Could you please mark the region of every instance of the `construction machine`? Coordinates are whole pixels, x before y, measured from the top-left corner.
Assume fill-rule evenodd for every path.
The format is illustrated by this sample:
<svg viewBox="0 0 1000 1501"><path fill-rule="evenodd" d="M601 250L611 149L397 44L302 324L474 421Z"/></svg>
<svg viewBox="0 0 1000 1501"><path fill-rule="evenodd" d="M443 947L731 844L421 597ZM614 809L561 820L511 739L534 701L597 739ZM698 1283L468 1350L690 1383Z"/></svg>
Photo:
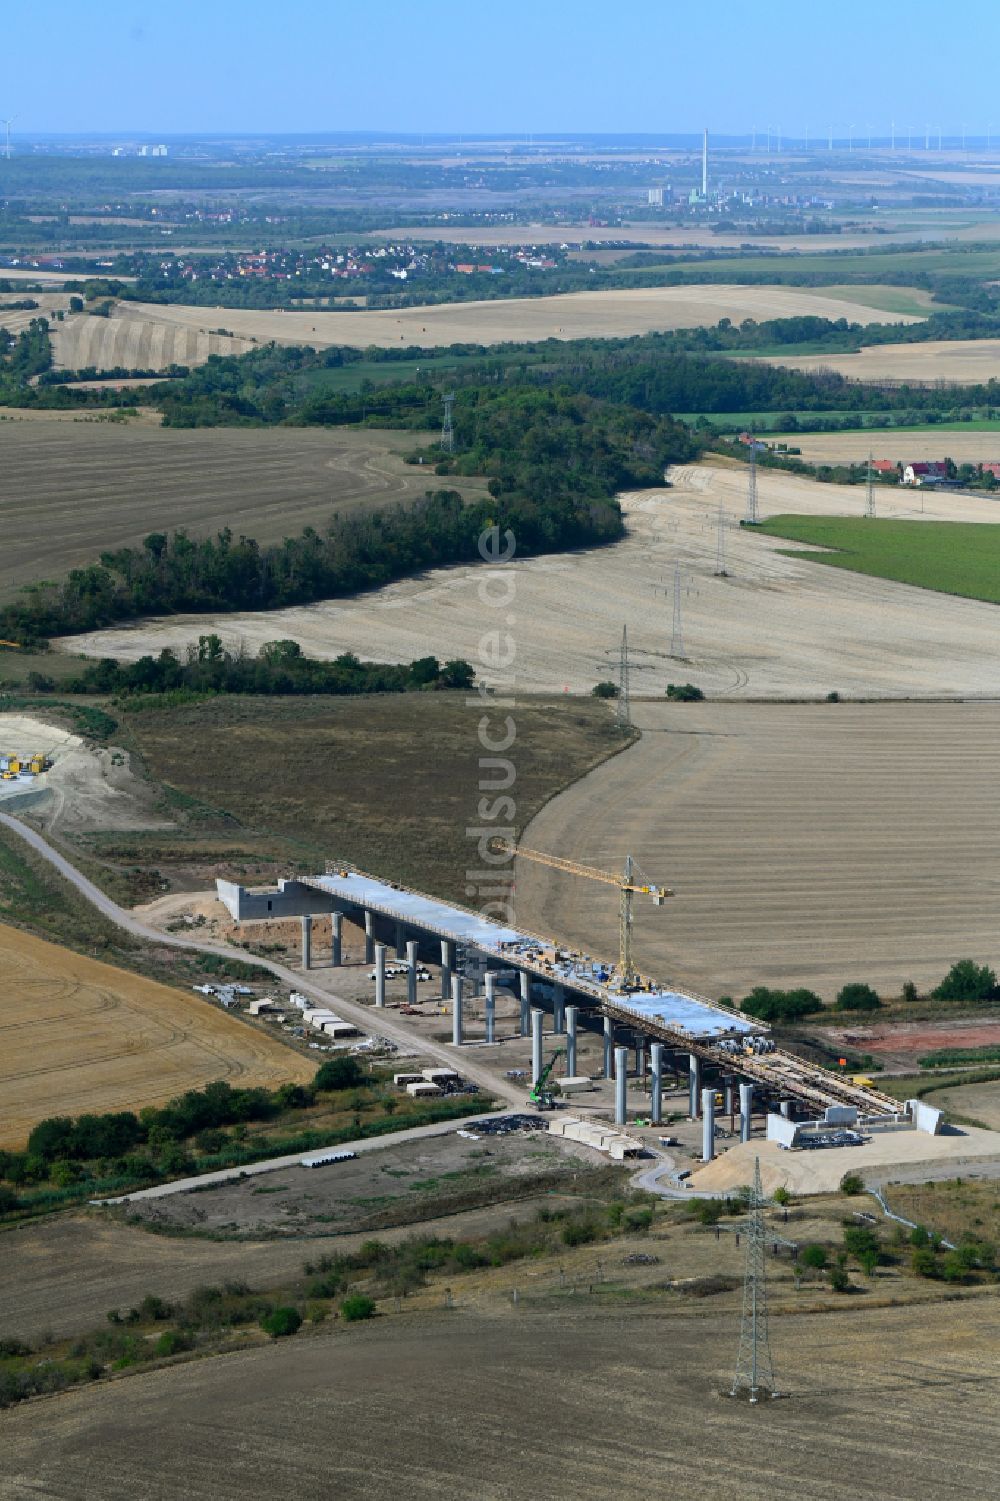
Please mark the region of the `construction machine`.
<svg viewBox="0 0 1000 1501"><path fill-rule="evenodd" d="M555 1094L548 1083L556 1063L566 1050L561 1048L555 1051L549 1061L540 1074L532 1089L527 1101L529 1105L541 1110L555 1110Z"/></svg>

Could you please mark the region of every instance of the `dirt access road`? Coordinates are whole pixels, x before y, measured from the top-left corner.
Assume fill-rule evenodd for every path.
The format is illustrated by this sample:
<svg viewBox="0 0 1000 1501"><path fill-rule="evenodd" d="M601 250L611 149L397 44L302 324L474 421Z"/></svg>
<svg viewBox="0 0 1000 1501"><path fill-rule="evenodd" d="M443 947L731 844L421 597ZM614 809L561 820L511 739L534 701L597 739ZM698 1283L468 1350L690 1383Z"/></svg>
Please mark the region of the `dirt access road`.
<svg viewBox="0 0 1000 1501"><path fill-rule="evenodd" d="M16 818L0 812L0 822L17 834L44 858L111 922L147 942L193 951L219 954L232 959L234 950L229 946L207 944L161 931L142 922L116 904L37 833ZM380 1034L397 1043L405 1052L413 1048L413 1035L390 1011L375 1012L372 1008L344 998L336 990L337 970L310 970L307 975L270 960L254 956L254 963L273 974L289 987L310 995L325 1003L336 1001L338 1015L356 1023L363 1032L369 1033L376 1027ZM466 1049L461 1054L461 1072L465 1078L480 1085L490 1097L504 1099L519 1110L524 1107L524 1087L496 1077L492 1071L475 1063ZM452 1048L426 1039L420 1039L421 1052L437 1060L445 1067L454 1068L458 1056Z"/></svg>
<svg viewBox="0 0 1000 1501"><path fill-rule="evenodd" d="M662 696L669 682L693 681L711 696L794 698L838 692L846 696L935 698L998 692L997 607L798 560L798 544L741 529L748 480L743 466L702 464L671 470L672 487L622 496L629 536L611 547L513 561L508 572L514 591L511 626L518 692L588 693L599 680L616 677L622 626L628 625L632 695ZM432 649L440 658L480 659L483 630L482 571L471 565L429 571L357 598L274 612L168 617L65 639L63 649L130 660L168 647L180 652L201 633L216 632L231 648L243 643L251 651L276 638L295 638L309 656L332 658L347 650L378 661L408 662ZM864 487L826 485L780 472L759 473L760 514L855 515L864 509ZM927 495L896 489L878 498L882 517L1000 522L1000 503L984 497ZM674 642L672 626L675 568L680 565L681 642ZM720 508L725 522L725 577L716 576Z"/></svg>

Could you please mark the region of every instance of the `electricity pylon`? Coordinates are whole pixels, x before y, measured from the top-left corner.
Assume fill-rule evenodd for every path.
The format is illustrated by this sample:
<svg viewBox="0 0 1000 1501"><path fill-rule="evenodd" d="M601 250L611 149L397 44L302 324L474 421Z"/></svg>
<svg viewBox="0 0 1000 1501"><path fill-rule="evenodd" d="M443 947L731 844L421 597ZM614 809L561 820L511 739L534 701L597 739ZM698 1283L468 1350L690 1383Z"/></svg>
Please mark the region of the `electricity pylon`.
<svg viewBox="0 0 1000 1501"><path fill-rule="evenodd" d="M866 519L875 519L876 515L873 476L873 456L870 450L868 457L866 475L866 494L865 515Z"/></svg>
<svg viewBox="0 0 1000 1501"><path fill-rule="evenodd" d="M720 500L718 515L717 548L715 575L723 578L728 577L726 566L726 541L727 517L724 502Z"/></svg>
<svg viewBox="0 0 1000 1501"><path fill-rule="evenodd" d="M730 1395L736 1397L746 1392L751 1405L777 1396L768 1335L766 1292L764 1202L759 1157L755 1161L754 1181L751 1190L745 1229L746 1256L743 1304L739 1347L735 1373Z"/></svg>
<svg viewBox="0 0 1000 1501"><path fill-rule="evenodd" d="M453 408L455 397L455 392L443 394L444 411L440 444L442 451L450 454L454 452Z"/></svg>
<svg viewBox="0 0 1000 1501"><path fill-rule="evenodd" d="M631 729L629 667L627 633L627 626L623 626L623 630L620 654L618 695L616 705L616 723L620 729L626 730Z"/></svg>
<svg viewBox="0 0 1000 1501"><path fill-rule="evenodd" d="M745 524L752 525L758 524L759 520L757 492L757 477L755 440L751 434L750 458L748 478L747 505Z"/></svg>
<svg viewBox="0 0 1000 1501"><path fill-rule="evenodd" d="M683 635L682 618L682 601L681 597L682 583L681 561L677 560L675 564L673 591L673 608L671 642L670 653L671 657L681 660L686 660Z"/></svg>

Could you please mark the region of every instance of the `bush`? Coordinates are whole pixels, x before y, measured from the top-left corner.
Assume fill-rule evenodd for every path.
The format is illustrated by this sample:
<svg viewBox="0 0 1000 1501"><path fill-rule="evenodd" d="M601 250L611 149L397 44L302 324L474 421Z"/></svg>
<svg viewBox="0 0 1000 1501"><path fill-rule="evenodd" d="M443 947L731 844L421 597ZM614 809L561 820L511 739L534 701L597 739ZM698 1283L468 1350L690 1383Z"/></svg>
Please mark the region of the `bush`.
<svg viewBox="0 0 1000 1501"><path fill-rule="evenodd" d="M840 1184L840 1193L849 1196L856 1196L864 1192L864 1180L858 1173L847 1172L842 1178Z"/></svg>
<svg viewBox="0 0 1000 1501"><path fill-rule="evenodd" d="M566 1246L573 1247L590 1243L597 1238L597 1227L588 1221L572 1221L564 1226L561 1233L561 1239Z"/></svg>
<svg viewBox="0 0 1000 1501"><path fill-rule="evenodd" d="M619 697L619 690L617 685L611 681L605 680L597 683L591 691L593 696L603 699L610 699Z"/></svg>
<svg viewBox="0 0 1000 1501"><path fill-rule="evenodd" d="M799 1259L802 1265L811 1270L822 1271L826 1267L828 1259L826 1249L820 1244L811 1244L804 1247L800 1254Z"/></svg>
<svg viewBox="0 0 1000 1501"><path fill-rule="evenodd" d="M791 1021L824 1009L819 995L802 988L790 991L773 990L763 986L756 986L742 1002L742 1011L763 1021Z"/></svg>
<svg viewBox="0 0 1000 1501"><path fill-rule="evenodd" d="M849 1291L851 1287L850 1279L845 1268L838 1264L830 1267L829 1272L829 1278L831 1290L842 1293Z"/></svg>
<svg viewBox="0 0 1000 1501"><path fill-rule="evenodd" d="M918 1001L918 992L916 984L912 981L908 981L903 984L902 991L902 999L906 1002L911 1003Z"/></svg>
<svg viewBox="0 0 1000 1501"><path fill-rule="evenodd" d="M929 1247L919 1247L913 1250L911 1258L911 1269L915 1275L931 1278L936 1278L939 1273L938 1263L934 1251Z"/></svg>
<svg viewBox="0 0 1000 1501"><path fill-rule="evenodd" d="M260 1327L267 1333L275 1338L290 1336L295 1334L301 1326L302 1320L298 1311L292 1307L279 1307L260 1319Z"/></svg>
<svg viewBox="0 0 1000 1501"><path fill-rule="evenodd" d="M772 1197L773 1202L780 1206L788 1205L791 1201L791 1195L788 1189L781 1185L773 1191Z"/></svg>
<svg viewBox="0 0 1000 1501"><path fill-rule="evenodd" d="M345 1321L350 1322L372 1319L377 1309L375 1303L371 1298L361 1294L353 1294L343 1300L340 1306L340 1315Z"/></svg>
<svg viewBox="0 0 1000 1501"><path fill-rule="evenodd" d="M876 990L864 983L857 982L847 984L841 988L837 996L835 1004L837 1009L853 1011L869 1011L881 1008L881 1002Z"/></svg>
<svg viewBox="0 0 1000 1501"><path fill-rule="evenodd" d="M168 1357L191 1349L191 1341L179 1332L174 1330L168 1330L160 1334L154 1345L154 1354L159 1357Z"/></svg>
<svg viewBox="0 0 1000 1501"><path fill-rule="evenodd" d="M669 684L666 690L666 696L671 700L684 702L704 700L704 693L700 688L690 683L684 684Z"/></svg>
<svg viewBox="0 0 1000 1501"><path fill-rule="evenodd" d="M321 1091L331 1091L357 1087L366 1081L362 1068L353 1057L331 1059L320 1066L313 1081L314 1088Z"/></svg>
<svg viewBox="0 0 1000 1501"><path fill-rule="evenodd" d="M989 966L977 966L973 960L967 959L954 964L946 977L932 992L933 999L962 1001L991 999L997 996L997 975Z"/></svg>

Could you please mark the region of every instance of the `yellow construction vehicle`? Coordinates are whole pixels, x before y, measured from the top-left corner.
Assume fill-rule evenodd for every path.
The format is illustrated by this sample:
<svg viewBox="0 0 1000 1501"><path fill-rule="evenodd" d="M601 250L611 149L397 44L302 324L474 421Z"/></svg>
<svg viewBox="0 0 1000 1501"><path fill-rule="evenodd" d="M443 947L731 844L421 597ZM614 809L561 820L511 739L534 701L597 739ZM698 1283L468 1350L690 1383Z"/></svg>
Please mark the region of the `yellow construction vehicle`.
<svg viewBox="0 0 1000 1501"><path fill-rule="evenodd" d="M623 873L619 875L522 846L515 845L499 837L491 843L492 850L520 857L571 874L617 886L620 894L619 913L619 928L620 946L619 973L624 984L635 987L639 982L632 957L633 895L637 893L649 895L657 906L663 905L667 897L675 895L671 889L653 884L644 879L631 855L626 856Z"/></svg>

